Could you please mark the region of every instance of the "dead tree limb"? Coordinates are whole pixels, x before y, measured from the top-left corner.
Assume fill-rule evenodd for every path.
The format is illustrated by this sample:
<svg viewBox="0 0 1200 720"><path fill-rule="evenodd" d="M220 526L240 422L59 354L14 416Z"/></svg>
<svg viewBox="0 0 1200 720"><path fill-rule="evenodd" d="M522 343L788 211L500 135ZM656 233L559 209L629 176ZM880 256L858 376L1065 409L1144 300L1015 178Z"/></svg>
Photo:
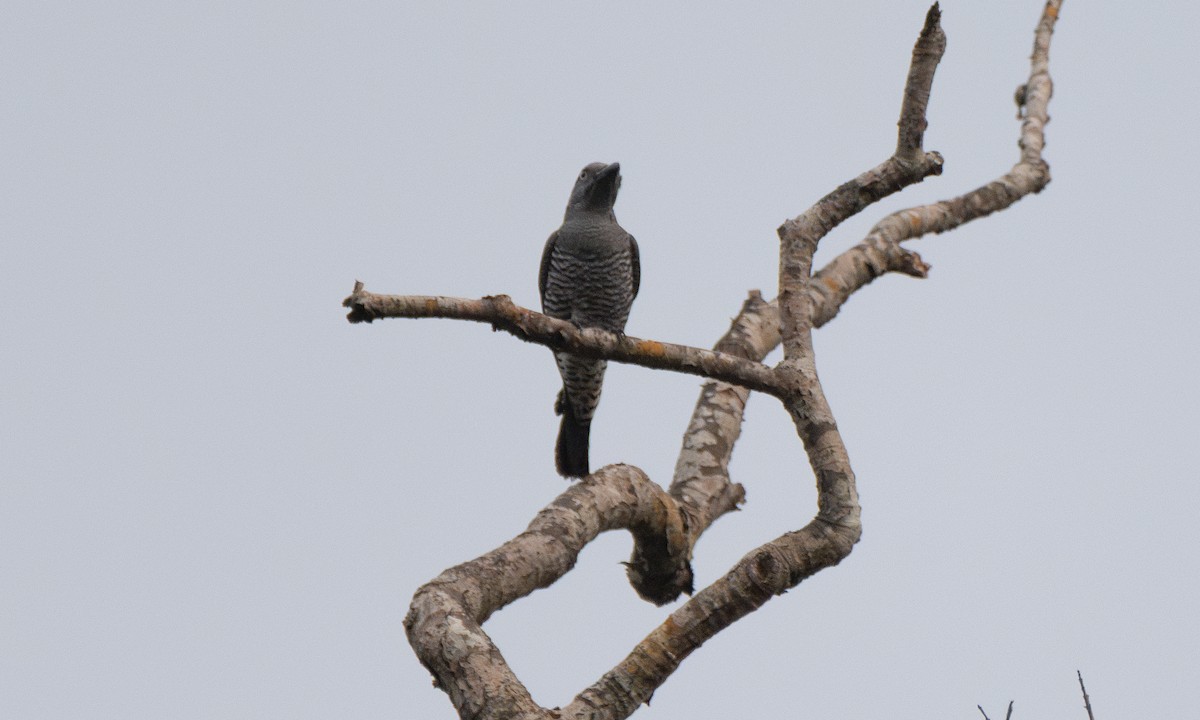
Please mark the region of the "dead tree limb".
<svg viewBox="0 0 1200 720"><path fill-rule="evenodd" d="M645 702L687 656L716 633L809 576L846 558L861 534L857 489L846 451L817 377L810 332L833 317L851 294L887 271L924 277L929 267L898 242L955 226L925 220L927 214L953 211L956 225L989 214L1042 187L1049 177L1040 155L1050 81L1045 69L1050 34L1062 0L1049 0L1037 32L1033 71L1023 93L1022 161L1006 176L959 199L908 211L909 231L896 231L899 213L877 225L867 239L813 275L812 258L820 239L840 223L887 195L942 171L942 158L922 147L931 82L945 46L937 4L930 10L915 48L903 101L895 155L833 191L809 210L780 226L779 298L770 304L753 292L729 332L712 351L580 329L513 304L506 295L475 300L373 294L358 284L345 302L351 323L390 317L443 317L485 322L528 341L584 355L708 377L687 430L670 490L665 492L638 469L622 465L607 466L567 490L539 514L524 533L482 557L447 570L417 591L404 623L411 645L464 718L625 718ZM807 525L753 550L722 577L677 609L618 665L560 710L538 707L480 625L499 608L555 581L572 568L580 550L603 530L628 529L636 541L628 572L632 585L645 598L661 604L691 590L690 556L697 540L710 524L743 501L744 489L729 479L728 464L750 389L782 400L806 449L818 485L817 514ZM760 362L781 341L785 358L774 368Z"/></svg>
<svg viewBox="0 0 1200 720"><path fill-rule="evenodd" d="M1005 720L1011 720L1013 709L1014 701L1010 701L1006 713ZM986 720L990 720L986 713L983 709L981 705L977 705L977 707L983 715Z"/></svg>
<svg viewBox="0 0 1200 720"><path fill-rule="evenodd" d="M665 539L667 544L681 546L686 542L678 504L640 470L626 465L609 465L572 486L536 516L525 532L485 555L449 569L418 590L404 623L411 644L439 687L447 692L461 717L502 718L539 718L550 717L532 699L480 625L495 611L537 589L548 587L573 568L580 551L604 530L629 529L640 545L640 538Z"/></svg>
<svg viewBox="0 0 1200 720"><path fill-rule="evenodd" d="M1045 143L1044 128L1049 121L1048 106L1053 87L1049 72L1049 51L1052 34L1061 6L1061 0L1050 0L1046 5L1035 33L1030 76L1014 95L1022 122L1018 143L1021 157L1010 171L990 183L962 195L935 203L901 210L886 217L876 224L861 243L840 255L819 272L809 290L820 295L820 302L815 304L814 324L819 326L833 317L852 294L875 279L891 271L921 278L926 277L930 268L917 253L903 248L900 243L931 233L943 233L1006 208L1026 196L1038 193L1050 182L1049 166L1042 155Z"/></svg>
<svg viewBox="0 0 1200 720"><path fill-rule="evenodd" d="M508 295L489 296L478 300L436 296L379 295L365 291L361 282L356 282L353 293L342 302L351 309L348 318L351 322L369 322L381 318L443 318L469 320L491 324L494 329L506 331L521 339L578 355L605 358L620 362L720 379L771 395L782 393L775 372L763 364L732 355L686 346L613 334L596 328L579 328L572 324L516 305Z"/></svg>
<svg viewBox="0 0 1200 720"><path fill-rule="evenodd" d="M1090 703L1090 699L1086 690L1082 677L1081 672L1077 669L1077 675L1081 689L1085 706L1089 720L1094 720L1093 712Z"/></svg>

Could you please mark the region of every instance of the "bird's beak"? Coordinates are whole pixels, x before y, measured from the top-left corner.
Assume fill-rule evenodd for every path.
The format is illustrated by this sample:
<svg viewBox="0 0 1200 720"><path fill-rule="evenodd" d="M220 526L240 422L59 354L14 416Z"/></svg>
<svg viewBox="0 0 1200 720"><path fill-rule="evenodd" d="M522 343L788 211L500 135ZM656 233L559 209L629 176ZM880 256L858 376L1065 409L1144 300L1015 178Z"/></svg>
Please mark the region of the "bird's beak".
<svg viewBox="0 0 1200 720"><path fill-rule="evenodd" d="M596 174L595 179L596 182L605 182L614 177L619 177L620 165L617 161L608 165L602 169Z"/></svg>

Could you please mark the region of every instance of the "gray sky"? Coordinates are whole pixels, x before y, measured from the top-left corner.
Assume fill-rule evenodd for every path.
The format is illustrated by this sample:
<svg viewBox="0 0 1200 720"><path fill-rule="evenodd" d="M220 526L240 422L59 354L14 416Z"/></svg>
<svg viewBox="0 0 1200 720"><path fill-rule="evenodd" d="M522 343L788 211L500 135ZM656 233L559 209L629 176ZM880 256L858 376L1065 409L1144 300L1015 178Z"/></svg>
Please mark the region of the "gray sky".
<svg viewBox="0 0 1200 720"><path fill-rule="evenodd" d="M625 178L616 213L642 246L643 284L627 330L634 335L709 347L752 287L774 294L777 225L890 153L908 57L927 6L921 1L854 3L591 5L357 2L13 3L0 21L0 309L0 718L454 718L407 645L400 625L413 590L439 572L508 540L565 487L552 468L557 377L549 351L477 325L438 320L349 325L339 304L357 278L379 293L506 294L535 307L537 258L584 163L620 160ZM865 531L853 555L725 631L686 661L638 717L974 717L979 702L995 717L1015 698L1017 719L1084 717L1073 672L1083 670L1099 717L1177 716L1200 684L1198 331L1194 203L1200 9L1184 2L1141 13L1113 0L1067 1L1051 52L1050 188L999 215L912 245L935 267L928 281L889 276L864 289L817 338L818 365L860 481ZM849 221L823 242L819 260L854 244L886 211L962 193L1005 172L1018 158L1012 91L1024 78L1040 2L943 2L949 48L935 81L926 145L945 154L947 171ZM541 704L562 704L619 660L669 612L639 601L623 578L630 538L612 533L588 547L572 575L499 613L485 626ZM806 523L815 511L811 476L789 419L772 399L753 397L731 471L749 492L744 511L721 519L696 547L698 583L705 586L754 546ZM593 433L593 466L625 460L667 483L699 382L696 378L612 365Z"/></svg>

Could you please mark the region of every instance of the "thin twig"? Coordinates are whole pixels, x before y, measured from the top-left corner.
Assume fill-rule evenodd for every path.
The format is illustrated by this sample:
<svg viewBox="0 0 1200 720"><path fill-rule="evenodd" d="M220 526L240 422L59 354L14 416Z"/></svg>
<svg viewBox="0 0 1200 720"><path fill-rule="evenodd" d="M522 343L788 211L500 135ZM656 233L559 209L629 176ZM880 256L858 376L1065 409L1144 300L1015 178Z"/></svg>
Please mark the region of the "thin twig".
<svg viewBox="0 0 1200 720"><path fill-rule="evenodd" d="M1077 669L1077 674L1089 720L1094 720L1092 709L1090 704L1090 700L1082 678L1081 672Z"/></svg>

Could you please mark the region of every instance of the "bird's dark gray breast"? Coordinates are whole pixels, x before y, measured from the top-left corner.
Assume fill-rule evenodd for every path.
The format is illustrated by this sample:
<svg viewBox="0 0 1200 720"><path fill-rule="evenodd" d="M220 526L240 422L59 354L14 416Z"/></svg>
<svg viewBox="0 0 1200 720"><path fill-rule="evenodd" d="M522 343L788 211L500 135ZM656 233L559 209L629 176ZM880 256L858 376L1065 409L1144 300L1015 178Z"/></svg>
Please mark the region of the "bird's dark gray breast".
<svg viewBox="0 0 1200 720"><path fill-rule="evenodd" d="M559 232L556 245L550 257L543 306L546 314L571 321L583 327L597 327L613 332L623 332L634 297L632 249L628 234L614 224L598 228L564 226Z"/></svg>

